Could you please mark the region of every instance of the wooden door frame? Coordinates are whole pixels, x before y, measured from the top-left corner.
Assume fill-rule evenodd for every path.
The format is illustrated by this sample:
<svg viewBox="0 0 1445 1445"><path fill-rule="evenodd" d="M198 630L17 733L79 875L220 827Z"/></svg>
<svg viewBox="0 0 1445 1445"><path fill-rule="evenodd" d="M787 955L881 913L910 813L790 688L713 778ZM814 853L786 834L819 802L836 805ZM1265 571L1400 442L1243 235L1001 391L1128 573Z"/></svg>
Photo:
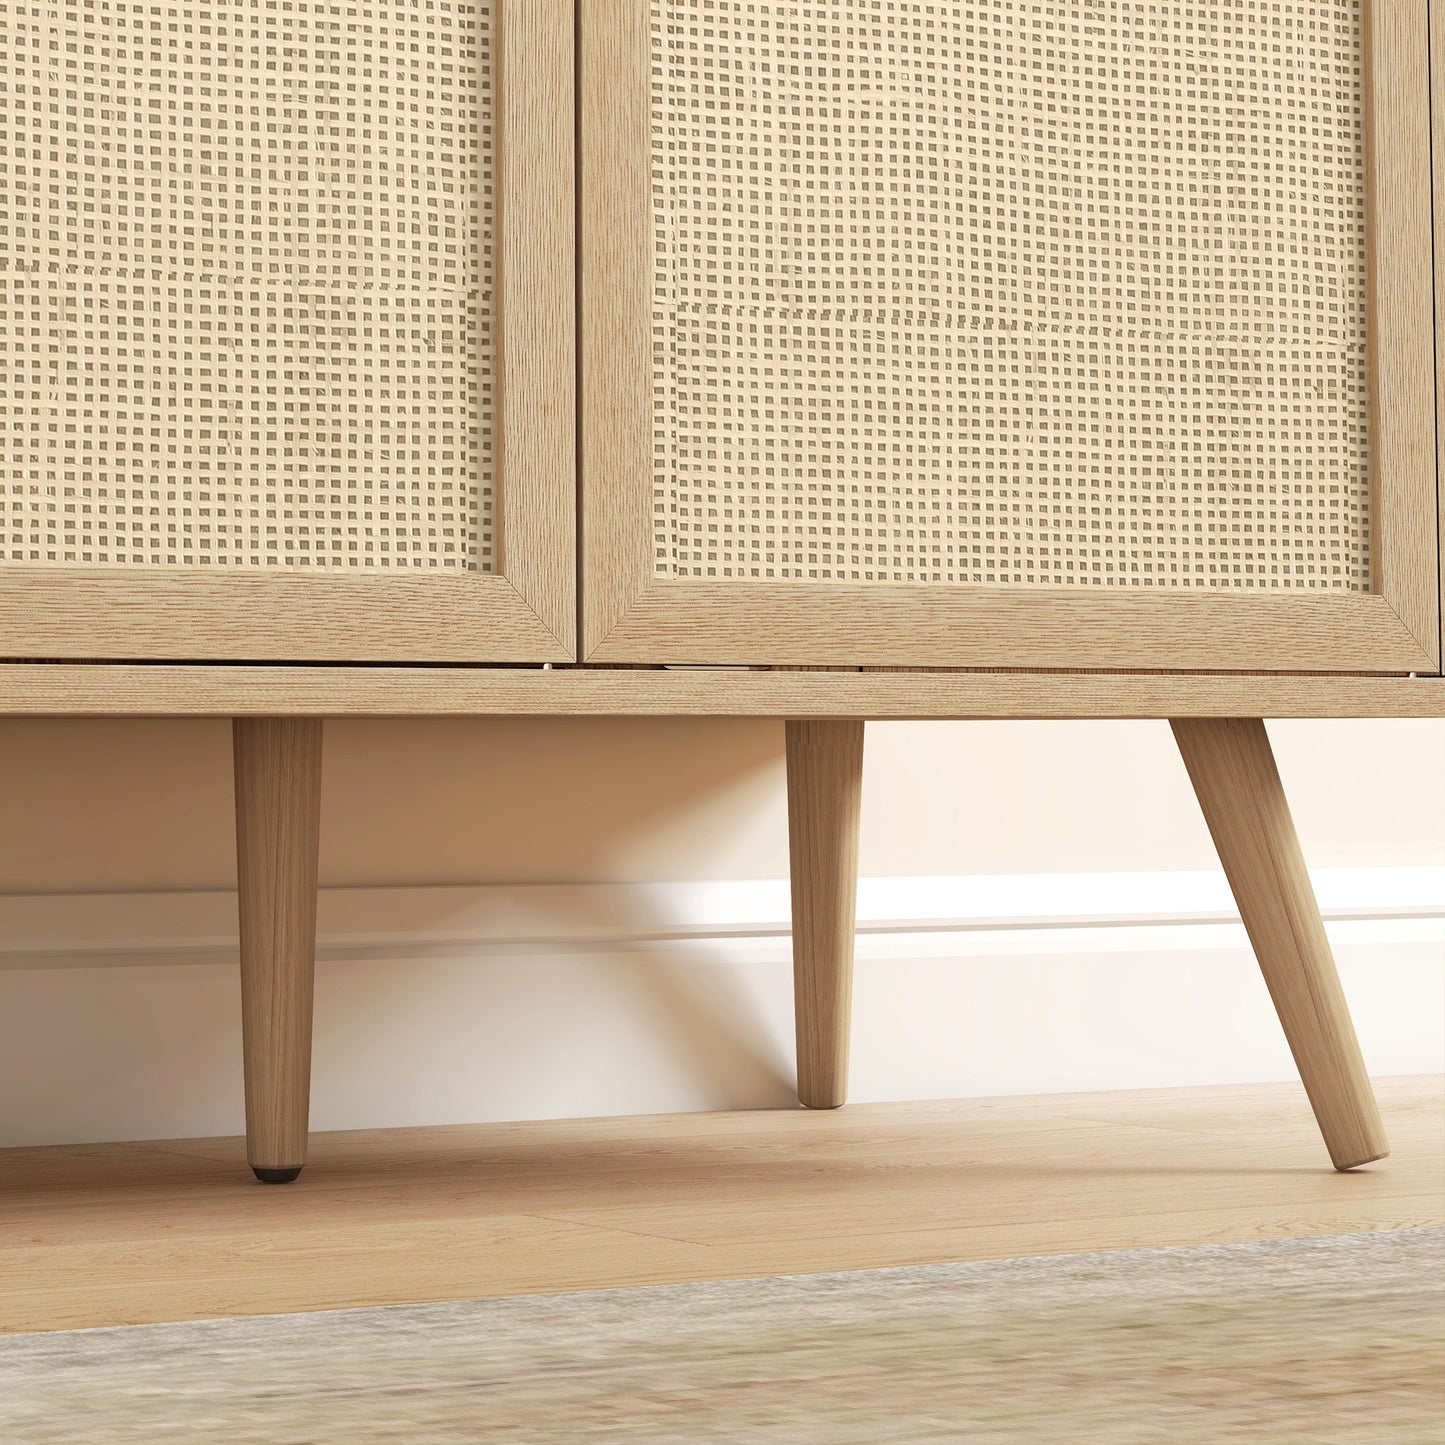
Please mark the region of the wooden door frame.
<svg viewBox="0 0 1445 1445"><path fill-rule="evenodd" d="M260 573L190 567L3 566L0 570L0 655L17 658L536 662L570 660L575 654L576 501L575 497L574 22L572 0L494 0L494 319L495 571L483 574L360 575L280 566Z"/></svg>
<svg viewBox="0 0 1445 1445"><path fill-rule="evenodd" d="M650 97L651 63L648 0L584 0L579 4L581 480L584 661L628 663L1311 671L1436 672L1440 661L1440 547L1437 506L1429 108L1428 0L1365 0L1367 191L1374 590L1369 593L1254 594L1020 587L686 580L657 577L653 571Z"/></svg>
<svg viewBox="0 0 1445 1445"><path fill-rule="evenodd" d="M1440 631L1437 656L1445 660L1445 3L1435 0L1430 6L1430 29L1433 181L1435 214L1441 218L1434 235L1435 311L1435 365L1437 432L1437 517L1439 529L1439 614Z"/></svg>

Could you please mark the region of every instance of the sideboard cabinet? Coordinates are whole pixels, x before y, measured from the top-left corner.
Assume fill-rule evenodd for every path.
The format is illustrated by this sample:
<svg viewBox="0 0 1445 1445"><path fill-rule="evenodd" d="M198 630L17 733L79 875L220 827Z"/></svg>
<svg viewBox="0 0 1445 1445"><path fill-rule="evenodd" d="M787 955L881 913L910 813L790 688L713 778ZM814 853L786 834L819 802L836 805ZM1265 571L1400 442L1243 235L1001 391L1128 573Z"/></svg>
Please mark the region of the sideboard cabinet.
<svg viewBox="0 0 1445 1445"><path fill-rule="evenodd" d="M863 722L882 717L1153 717L1170 719L1336 1166L1349 1169L1387 1147L1261 721L1270 716L1444 716L1437 300L1445 145L1432 146L1445 78L1445 8L1428 0L1058 0L398 0L341 10L316 0L180 6L66 1L0 9L0 710L14 714L233 715L250 1161L263 1180L294 1179L305 1157L322 719L337 714L578 712L779 716L787 725L800 1098L816 1108L844 1101Z"/></svg>

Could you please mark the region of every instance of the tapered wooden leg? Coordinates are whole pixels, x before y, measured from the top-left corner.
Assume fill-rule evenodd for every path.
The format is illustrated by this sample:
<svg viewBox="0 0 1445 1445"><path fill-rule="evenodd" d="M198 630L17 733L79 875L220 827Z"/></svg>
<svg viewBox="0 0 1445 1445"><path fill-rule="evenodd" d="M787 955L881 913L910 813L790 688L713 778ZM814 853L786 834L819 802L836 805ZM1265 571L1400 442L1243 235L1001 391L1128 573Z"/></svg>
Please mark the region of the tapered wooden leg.
<svg viewBox="0 0 1445 1445"><path fill-rule="evenodd" d="M295 1180L306 1159L311 1056L319 830L322 724L319 719L239 718L233 721L237 835L243 1037L248 1159L258 1179L269 1184Z"/></svg>
<svg viewBox="0 0 1445 1445"><path fill-rule="evenodd" d="M1335 1168L1345 1170L1387 1156L1388 1144L1263 723L1257 719L1185 719L1171 725Z"/></svg>
<svg viewBox="0 0 1445 1445"><path fill-rule="evenodd" d="M864 723L848 721L790 721L785 725L792 903L795 1010L799 1099L809 1108L837 1108L846 1100L855 926Z"/></svg>

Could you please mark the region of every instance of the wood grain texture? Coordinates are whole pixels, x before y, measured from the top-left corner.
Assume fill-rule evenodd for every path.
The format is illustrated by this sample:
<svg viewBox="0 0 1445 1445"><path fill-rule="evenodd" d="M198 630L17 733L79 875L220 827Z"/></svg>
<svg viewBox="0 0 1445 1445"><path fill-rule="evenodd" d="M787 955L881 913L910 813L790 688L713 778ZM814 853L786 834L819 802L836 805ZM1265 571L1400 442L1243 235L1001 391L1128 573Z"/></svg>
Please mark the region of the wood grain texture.
<svg viewBox="0 0 1445 1445"><path fill-rule="evenodd" d="M1434 232L1435 320L1435 363L1437 519L1439 548L1440 608L1442 657L1445 657L1445 224L1436 224ZM1434 215L1445 221L1445 4L1435 3L1430 6L1430 57Z"/></svg>
<svg viewBox="0 0 1445 1445"><path fill-rule="evenodd" d="M647 587L651 577L652 413L650 103L649 11L645 0L588 0L579 6L581 358L582 389L581 508L584 658L593 653Z"/></svg>
<svg viewBox="0 0 1445 1445"><path fill-rule="evenodd" d="M319 719L257 718L234 721L234 742L244 1068L249 1162L254 1169L285 1171L302 1167L306 1157L310 1077L318 868L322 723Z"/></svg>
<svg viewBox="0 0 1445 1445"><path fill-rule="evenodd" d="M1263 675L977 672L740 671L192 666L55 663L0 665L0 716L263 716L281 714L324 716L604 715L892 719L921 718L1023 719L1217 717L1445 717L1445 679Z"/></svg>
<svg viewBox="0 0 1445 1445"><path fill-rule="evenodd" d="M497 156L494 409L498 534L497 567L550 630L568 658L575 655L576 592L574 143L573 16L570 0L497 0L495 12Z"/></svg>
<svg viewBox="0 0 1445 1445"><path fill-rule="evenodd" d="M854 954L864 731L861 721L788 721L785 728L790 861L795 1018L799 1099L808 1108L833 1109L846 1102Z"/></svg>
<svg viewBox="0 0 1445 1445"><path fill-rule="evenodd" d="M1429 0L1368 0L1365 8L1367 243L1371 484L1375 590L1386 600L1430 658L1429 670L1440 667L1440 564L1434 372L1434 305L1430 107Z"/></svg>
<svg viewBox="0 0 1445 1445"><path fill-rule="evenodd" d="M0 570L0 653L9 657L384 662L565 662L570 655L506 577L488 574L442 577L362 577L300 573L214 576L197 569L137 570L6 566Z"/></svg>
<svg viewBox="0 0 1445 1445"><path fill-rule="evenodd" d="M1445 1079L1381 1079L1376 1086L1397 1148L1393 1158L1342 1179L1322 1158L1304 1094L1297 1083L915 1103L856 1104L842 1111L785 1110L556 1121L316 1134L309 1169L287 1190L258 1189L245 1175L244 1143L237 1138L0 1150L0 1330L40 1330L990 1258L1338 1233L1440 1223L1445 1212Z"/></svg>
<svg viewBox="0 0 1445 1445"><path fill-rule="evenodd" d="M1180 750L1335 1168L1344 1171L1386 1156L1389 1147L1263 722L1257 719L1176 719L1172 725Z"/></svg>
<svg viewBox="0 0 1445 1445"><path fill-rule="evenodd" d="M1272 671L1436 671L1432 657L1381 595L1334 593L1255 595L1203 591L1193 593L1114 589L1107 592L1017 587L722 582L663 579L654 581L591 658L598 662L800 665L927 665L955 667L1233 669Z"/></svg>

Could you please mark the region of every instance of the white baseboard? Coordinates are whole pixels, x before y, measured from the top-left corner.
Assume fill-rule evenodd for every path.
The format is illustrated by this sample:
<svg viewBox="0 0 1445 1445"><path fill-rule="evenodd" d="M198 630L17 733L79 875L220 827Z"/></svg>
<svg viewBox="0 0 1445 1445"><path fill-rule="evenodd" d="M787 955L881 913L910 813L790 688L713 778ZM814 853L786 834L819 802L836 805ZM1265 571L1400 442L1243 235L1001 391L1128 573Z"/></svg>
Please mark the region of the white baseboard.
<svg viewBox="0 0 1445 1445"><path fill-rule="evenodd" d="M322 894L312 1118L315 1129L717 1109L795 1107L787 885L768 881L637 885L327 889ZM861 887L852 1077L855 1101L1235 1083L1296 1077L1278 1022L1218 874L1167 873L869 879ZM213 892L0 897L0 1146L231 1134L242 1128L238 982L235 927L235 896ZM1322 869L1314 876L1368 1065L1377 1073L1426 1073L1445 1069L1445 868Z"/></svg>
<svg viewBox="0 0 1445 1445"><path fill-rule="evenodd" d="M783 879L635 884L327 888L319 901L318 956L325 960L452 957L563 951L645 951L649 944L696 945L699 952L786 939L790 929L788 884ZM862 879L859 891L859 953L889 951L888 940L907 937L910 951L971 950L979 946L1014 951L997 934L1025 934L1027 951L1037 953L1140 946L1142 938L1112 939L1117 930L1149 930L1149 947L1191 946L1205 930L1238 924L1224 877L1215 871ZM234 892L205 892L0 895L0 969L235 962L238 947ZM1318 869L1311 874L1326 919L1334 926L1372 924L1367 936L1434 938L1445 915L1445 867ZM918 936L939 935L933 947Z"/></svg>

